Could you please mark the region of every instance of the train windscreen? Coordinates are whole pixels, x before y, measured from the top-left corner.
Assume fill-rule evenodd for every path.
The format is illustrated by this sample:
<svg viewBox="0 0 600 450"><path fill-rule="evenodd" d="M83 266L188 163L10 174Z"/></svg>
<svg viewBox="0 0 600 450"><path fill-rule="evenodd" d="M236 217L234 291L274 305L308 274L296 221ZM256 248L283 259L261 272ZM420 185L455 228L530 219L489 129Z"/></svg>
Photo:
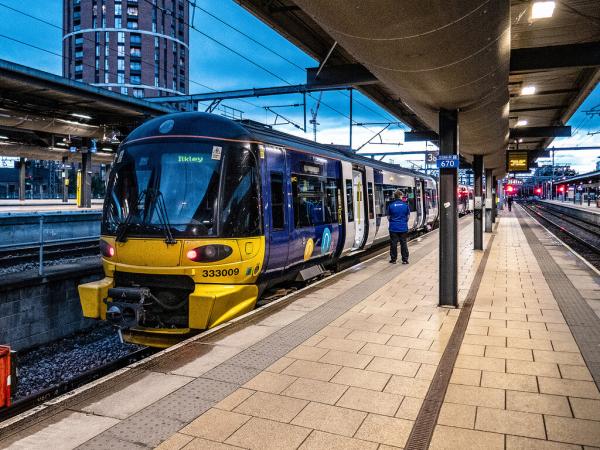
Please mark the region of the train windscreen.
<svg viewBox="0 0 600 450"><path fill-rule="evenodd" d="M106 234L137 236L161 236L168 229L173 236L204 237L228 237L257 235L260 231L256 158L250 149L238 146L223 146L207 143L171 141L167 143L147 143L126 145L120 151L110 177L104 209L102 232Z"/></svg>

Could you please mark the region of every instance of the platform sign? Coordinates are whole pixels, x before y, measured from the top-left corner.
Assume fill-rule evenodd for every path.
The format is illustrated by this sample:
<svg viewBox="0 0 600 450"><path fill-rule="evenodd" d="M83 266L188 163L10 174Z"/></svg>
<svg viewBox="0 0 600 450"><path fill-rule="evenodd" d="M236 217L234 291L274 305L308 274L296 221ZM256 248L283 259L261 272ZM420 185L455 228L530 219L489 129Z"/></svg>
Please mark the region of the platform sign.
<svg viewBox="0 0 600 450"><path fill-rule="evenodd" d="M507 151L507 168L508 172L529 172L529 153L526 151Z"/></svg>
<svg viewBox="0 0 600 450"><path fill-rule="evenodd" d="M437 168L442 169L459 169L459 155L455 154L450 155L437 155L436 162Z"/></svg>
<svg viewBox="0 0 600 450"><path fill-rule="evenodd" d="M0 157L0 169L13 169L17 167L16 163L19 162L20 158L18 157Z"/></svg>

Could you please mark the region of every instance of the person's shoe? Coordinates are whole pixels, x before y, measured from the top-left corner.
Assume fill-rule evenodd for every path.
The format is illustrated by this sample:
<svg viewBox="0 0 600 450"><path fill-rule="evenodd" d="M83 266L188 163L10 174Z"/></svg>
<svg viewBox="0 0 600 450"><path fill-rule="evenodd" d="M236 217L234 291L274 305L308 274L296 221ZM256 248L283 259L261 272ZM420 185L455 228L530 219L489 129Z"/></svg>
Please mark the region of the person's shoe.
<svg viewBox="0 0 600 450"><path fill-rule="evenodd" d="M407 261L401 261L403 262L401 263L406 265L410 263L406 260Z"/></svg>
<svg viewBox="0 0 600 450"><path fill-rule="evenodd" d="M396 264L396 260L390 260L389 263L394 264Z"/></svg>

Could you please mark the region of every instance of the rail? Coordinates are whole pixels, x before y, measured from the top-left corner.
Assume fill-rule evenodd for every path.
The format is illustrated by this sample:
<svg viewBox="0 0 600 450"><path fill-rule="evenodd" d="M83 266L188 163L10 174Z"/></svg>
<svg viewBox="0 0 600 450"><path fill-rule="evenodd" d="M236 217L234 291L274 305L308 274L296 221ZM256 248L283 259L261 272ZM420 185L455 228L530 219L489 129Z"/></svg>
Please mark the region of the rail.
<svg viewBox="0 0 600 450"><path fill-rule="evenodd" d="M100 240L100 235L82 236L72 238L50 239L44 239L44 233L45 215L40 213L39 218L39 237L38 241L28 242L22 243L18 245L8 244L0 245L0 251L21 250L30 247L35 246L39 248L38 253L38 276L44 276L45 272L44 259L44 245L51 245L72 243L76 243L84 241Z"/></svg>

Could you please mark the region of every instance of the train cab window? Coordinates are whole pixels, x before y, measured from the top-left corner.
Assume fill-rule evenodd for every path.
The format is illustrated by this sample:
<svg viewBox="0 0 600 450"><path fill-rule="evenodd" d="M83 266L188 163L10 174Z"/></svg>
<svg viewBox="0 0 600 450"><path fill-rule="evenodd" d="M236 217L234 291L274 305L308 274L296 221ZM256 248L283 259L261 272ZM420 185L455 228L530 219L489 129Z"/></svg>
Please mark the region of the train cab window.
<svg viewBox="0 0 600 450"><path fill-rule="evenodd" d="M353 189L352 180L346 180L345 182L346 188L346 192L347 212L348 222L353 222L354 220L354 216L353 193Z"/></svg>
<svg viewBox="0 0 600 450"><path fill-rule="evenodd" d="M285 215L284 186L283 175L282 173L272 172L270 181L271 187L271 199L272 221L272 230L283 230L285 227L285 221L284 219Z"/></svg>
<svg viewBox="0 0 600 450"><path fill-rule="evenodd" d="M368 182L368 200L369 218L371 221L374 217L374 201L373 184L372 182Z"/></svg>
<svg viewBox="0 0 600 450"><path fill-rule="evenodd" d="M223 179L221 190L220 219L220 234L224 237L245 237L259 235L261 231L259 199L259 182L256 155L249 149L244 147L225 153L225 175Z"/></svg>

